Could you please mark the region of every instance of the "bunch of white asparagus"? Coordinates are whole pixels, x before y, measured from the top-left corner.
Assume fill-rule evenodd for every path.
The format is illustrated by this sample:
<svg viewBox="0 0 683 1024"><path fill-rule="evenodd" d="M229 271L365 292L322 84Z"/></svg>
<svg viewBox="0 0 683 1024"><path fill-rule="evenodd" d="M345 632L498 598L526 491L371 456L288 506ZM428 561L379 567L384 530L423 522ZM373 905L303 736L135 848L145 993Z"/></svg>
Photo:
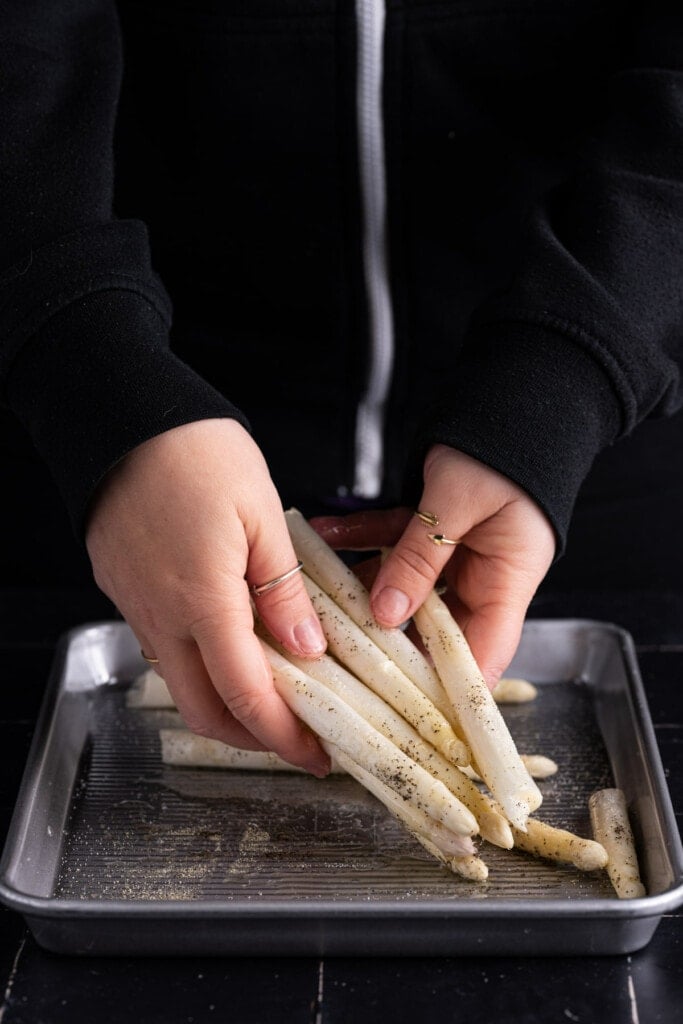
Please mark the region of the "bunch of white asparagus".
<svg viewBox="0 0 683 1024"><path fill-rule="evenodd" d="M304 661L284 651L257 620L256 626L279 693L294 711L314 731L333 760L334 770L346 771L375 795L435 857L466 878L482 881L489 873L472 840L477 835L507 850L514 846L552 860L567 861L584 870L606 867L608 856L602 845L529 817L542 801L530 771L542 778L557 768L548 758L521 758L463 636L445 604L433 593L413 618L434 664L434 668L401 629L382 629L372 618L368 593L359 580L295 509L285 513L297 557L303 562L305 584L326 635L329 653L316 661ZM293 769L274 755L237 750L179 729L161 730L164 761L175 764ZM501 686L499 700L527 700L534 696L533 686L514 680ZM173 702L145 695L139 686L130 699L139 705ZM147 672L148 687L165 688L153 673ZM489 793L483 792L473 780L482 779Z"/></svg>

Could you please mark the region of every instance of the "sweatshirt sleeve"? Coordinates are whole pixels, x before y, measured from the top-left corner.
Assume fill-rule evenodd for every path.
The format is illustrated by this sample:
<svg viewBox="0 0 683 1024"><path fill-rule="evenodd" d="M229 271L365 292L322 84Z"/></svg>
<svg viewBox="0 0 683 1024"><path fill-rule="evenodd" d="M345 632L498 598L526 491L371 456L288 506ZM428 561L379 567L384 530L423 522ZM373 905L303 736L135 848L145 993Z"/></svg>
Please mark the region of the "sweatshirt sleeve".
<svg viewBox="0 0 683 1024"><path fill-rule="evenodd" d="M458 376L422 430L421 448L438 441L459 448L512 478L532 496L550 517L562 548L576 494L598 452L630 431L645 417L671 414L682 405L680 370L683 357L683 16L655 1L631 17L628 58L608 82L605 95L595 97L599 125L578 154L575 173L543 199L532 215L525 252L510 286L482 304L473 317L462 352Z"/></svg>
<svg viewBox="0 0 683 1024"><path fill-rule="evenodd" d="M113 213L113 133L122 69L121 42L115 2L108 0L10 0L2 5L3 30L0 34L0 174L3 186L0 214L0 396L24 424L59 484L76 531L81 534L89 498L106 471L136 445L167 429L199 418L232 416L247 424L241 413L169 352L168 338L171 310L165 290L153 271L145 225L135 220L117 220Z"/></svg>

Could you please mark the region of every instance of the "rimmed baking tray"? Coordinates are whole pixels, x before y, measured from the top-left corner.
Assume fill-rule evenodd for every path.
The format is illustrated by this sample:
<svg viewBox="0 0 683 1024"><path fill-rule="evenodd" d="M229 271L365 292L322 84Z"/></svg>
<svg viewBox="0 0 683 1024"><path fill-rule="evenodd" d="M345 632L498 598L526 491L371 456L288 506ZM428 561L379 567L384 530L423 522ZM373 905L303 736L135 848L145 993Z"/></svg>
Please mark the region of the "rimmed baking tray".
<svg viewBox="0 0 683 1024"><path fill-rule="evenodd" d="M541 784L545 800L540 815L552 823L590 836L587 800L593 789L616 784L626 792L648 897L627 901L616 900L604 872L586 873L483 844L481 855L491 868L488 882L477 885L458 878L432 860L371 796L346 776L318 780L304 775L173 768L161 764L158 729L173 723L172 712L130 709L125 692L143 666L133 635L125 624L111 621L70 631L59 646L0 867L0 899L23 914L37 941L48 949L69 954L270 955L523 955L614 954L631 952L647 944L663 914L683 902L683 855L630 636L614 625L588 621L558 620L528 622L511 671L537 682L541 694L533 703L504 709L520 751L550 754L561 766L557 775Z"/></svg>

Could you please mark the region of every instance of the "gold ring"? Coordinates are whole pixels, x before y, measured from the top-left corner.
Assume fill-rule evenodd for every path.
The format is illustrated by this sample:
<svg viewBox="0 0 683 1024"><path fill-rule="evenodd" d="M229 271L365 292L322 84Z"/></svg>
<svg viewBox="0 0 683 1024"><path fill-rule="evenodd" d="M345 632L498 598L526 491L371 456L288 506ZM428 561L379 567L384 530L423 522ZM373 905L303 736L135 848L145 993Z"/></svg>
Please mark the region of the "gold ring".
<svg viewBox="0 0 683 1024"><path fill-rule="evenodd" d="M456 546L459 542L459 541L448 538L441 534L435 534L429 533L428 537L432 542L438 546L446 545L451 546Z"/></svg>
<svg viewBox="0 0 683 1024"><path fill-rule="evenodd" d="M252 585L251 590L252 594L257 597L271 590L292 577L303 569L303 563L299 560L296 566L279 576L267 582L260 585Z"/></svg>
<svg viewBox="0 0 683 1024"><path fill-rule="evenodd" d="M420 519L424 524L433 528L439 524L439 519L437 515L433 513L424 511L417 509L413 514Z"/></svg>
<svg viewBox="0 0 683 1024"><path fill-rule="evenodd" d="M145 654L144 650L140 649L140 652L143 659L151 665L159 664L159 659L155 657L150 657Z"/></svg>

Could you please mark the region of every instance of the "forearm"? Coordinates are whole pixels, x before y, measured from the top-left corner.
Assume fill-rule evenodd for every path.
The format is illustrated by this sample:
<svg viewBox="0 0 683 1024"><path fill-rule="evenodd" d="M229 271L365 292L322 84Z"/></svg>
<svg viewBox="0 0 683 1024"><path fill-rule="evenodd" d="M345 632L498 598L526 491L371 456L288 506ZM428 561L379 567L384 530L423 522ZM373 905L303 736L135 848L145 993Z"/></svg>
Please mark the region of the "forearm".
<svg viewBox="0 0 683 1024"><path fill-rule="evenodd" d="M574 170L530 211L525 249L504 290L482 302L471 321L453 378L447 382L443 402L423 425L417 472L428 446L438 441L463 450L508 476L531 494L553 522L561 546L576 494L596 455L648 416L671 413L680 406L683 323L680 283L683 267L683 17L661 15L662 4L654 3L638 16L625 10L620 31L629 37L622 64L609 78L603 93L596 92L594 121L590 136L574 140Z"/></svg>
<svg viewBox="0 0 683 1024"><path fill-rule="evenodd" d="M122 67L121 44L115 4L110 0L16 2L3 6L3 32L0 41L0 87L2 94L0 151L3 197L0 213L0 394L26 428L62 490L76 532L81 534L89 499L105 473L131 450L153 436L192 420L229 416L246 423L241 413L169 352L170 302L152 267L146 228L140 221L116 219L112 211L114 130Z"/></svg>

